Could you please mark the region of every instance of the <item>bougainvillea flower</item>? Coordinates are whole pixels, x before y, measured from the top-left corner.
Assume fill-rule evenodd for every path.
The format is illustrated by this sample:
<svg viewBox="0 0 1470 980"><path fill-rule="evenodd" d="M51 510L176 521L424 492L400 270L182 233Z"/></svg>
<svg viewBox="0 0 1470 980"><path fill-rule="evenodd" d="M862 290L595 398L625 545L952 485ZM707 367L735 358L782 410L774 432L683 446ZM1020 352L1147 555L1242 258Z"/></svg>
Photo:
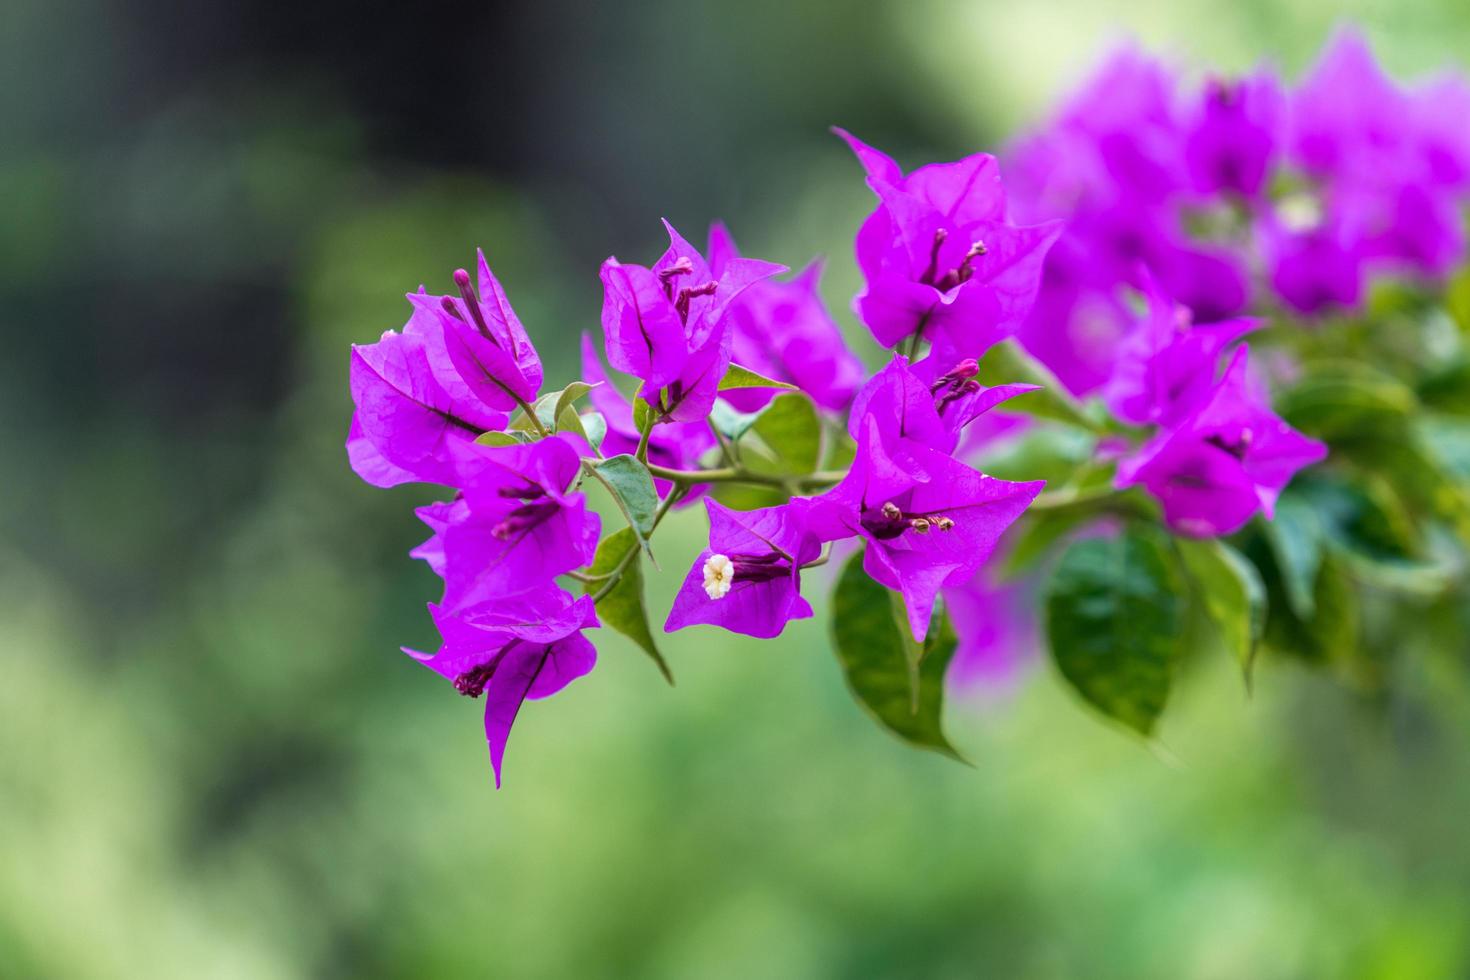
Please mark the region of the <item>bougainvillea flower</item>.
<svg viewBox="0 0 1470 980"><path fill-rule="evenodd" d="M1465 254L1465 241L1460 196L1470 175L1470 141L1462 121L1470 105L1470 91L1461 80L1438 80L1413 93L1396 86L1377 64L1363 36L1349 28L1338 32L1291 100L1289 120L1292 151L1297 162L1328 190L1338 232L1348 232L1347 246L1361 258L1437 278L1450 272Z"/></svg>
<svg viewBox="0 0 1470 980"><path fill-rule="evenodd" d="M849 420L849 433L857 440L867 419L875 420L882 436L891 443L894 439L908 439L948 454L953 453L963 428L993 407L1014 396L1038 389L1034 384L1011 384L987 388L975 380L979 365L974 358L958 358L937 346L927 358L910 367L907 358L898 355L866 384L855 397Z"/></svg>
<svg viewBox="0 0 1470 980"><path fill-rule="evenodd" d="M1225 535L1241 528L1259 509L1270 519L1278 495L1299 469L1325 458L1326 446L1296 431L1272 411L1247 369L1248 345L1239 346L1224 375L1205 402L1175 427L1167 428L1119 466L1118 486L1142 485L1162 503L1167 524L1179 533L1199 537Z"/></svg>
<svg viewBox="0 0 1470 980"><path fill-rule="evenodd" d="M1147 210L1163 204L1190 182L1183 152L1184 123L1178 110L1176 71L1136 46L1126 45L1113 50L1045 125L1019 142L1009 155L1008 183L1025 220L1071 214L1078 210L1093 210L1110 201L1122 201Z"/></svg>
<svg viewBox="0 0 1470 980"><path fill-rule="evenodd" d="M487 405L507 412L536 401L543 375L540 359L500 284L489 267L482 251L478 253L478 296L467 271L460 269L453 274L457 295L433 296L424 291L407 296L415 308L415 316L406 332L421 332L426 337L431 363L442 385L453 393L456 380Z"/></svg>
<svg viewBox="0 0 1470 980"><path fill-rule="evenodd" d="M450 681L462 695L485 699L485 730L497 789L501 782L501 770L505 746L523 701L551 696L594 668L597 651L579 631L599 625L590 595L575 599L559 589L551 588L453 613L430 604L431 613L443 643L434 654L404 651Z"/></svg>
<svg viewBox="0 0 1470 980"><path fill-rule="evenodd" d="M608 361L615 368L643 380L645 400L658 409L661 420L680 422L703 421L713 404L717 387L730 362L728 311L731 303L751 284L786 270L783 266L747 258L729 258L716 279L704 258L665 221L670 240L668 251L650 268L623 264L613 257L605 261L600 272L604 288L602 317Z"/></svg>
<svg viewBox="0 0 1470 980"><path fill-rule="evenodd" d="M1260 325L1258 320L1243 318L1208 324L1192 324L1189 310L1172 299L1146 270L1140 274L1145 286L1147 314L1120 347L1114 372L1103 393L1106 403L1121 420L1136 424L1173 424L1209 394L1215 382L1221 354L1229 345Z"/></svg>
<svg viewBox="0 0 1470 980"><path fill-rule="evenodd" d="M1431 80L1412 95L1413 129L1419 154L1425 165L1427 181L1430 185L1447 191L1462 192L1470 188L1470 130L1463 122L1470 117L1470 84L1462 74L1450 73Z"/></svg>
<svg viewBox="0 0 1470 980"><path fill-rule="evenodd" d="M443 578L445 574L445 558L442 533L449 525L463 520L467 505L461 497L448 501L438 501L415 509L415 514L432 532L430 538L409 552L410 557L425 561L434 573Z"/></svg>
<svg viewBox="0 0 1470 980"><path fill-rule="evenodd" d="M878 420L869 414L863 422L857 455L848 474L838 485L812 502L811 529L824 541L860 536L866 541L864 568L873 579L903 594L912 633L920 641L925 636L937 594L942 587L966 582L986 561L1000 536L1022 513L1044 486L1042 481L1017 483L991 478L926 445L901 439L888 443L882 438Z"/></svg>
<svg viewBox="0 0 1470 980"><path fill-rule="evenodd" d="M386 488L417 480L414 473L395 465L388 461L365 434L355 412L350 423L346 446L351 467L364 481L376 487Z"/></svg>
<svg viewBox="0 0 1470 980"><path fill-rule="evenodd" d="M806 526L811 501L798 497L781 506L747 511L733 511L707 497L705 501L710 525L709 546L698 556L675 599L664 629L669 633L692 625L713 625L754 637L769 638L779 635L789 620L812 617L812 608L800 594L800 568L818 557L822 545Z"/></svg>
<svg viewBox="0 0 1470 980"><path fill-rule="evenodd" d="M1364 288L1363 258L1356 237L1338 210L1326 212L1318 197L1304 193L1282 201L1274 211L1263 216L1258 226L1258 239L1267 264L1272 288L1289 305L1300 312L1309 314L1357 306L1362 299Z"/></svg>
<svg viewBox="0 0 1470 980"><path fill-rule="evenodd" d="M792 280L769 279L754 283L733 300L729 308L732 360L768 378L795 384L820 407L836 412L846 408L866 374L863 365L847 347L837 326L817 291L822 265L815 261ZM715 224L710 230L708 250L710 269L716 280L724 277L727 264L740 256L733 238L723 224ZM740 411L755 411L775 395L768 389L736 389L723 395Z"/></svg>
<svg viewBox="0 0 1470 980"><path fill-rule="evenodd" d="M641 436L635 424L632 404L610 381L590 337L584 333L582 340L582 376L585 381L598 385L587 396L593 407L604 416L608 431L601 447L604 456L635 453ZM701 456L716 445L716 438L708 425L701 420L696 422L673 422L657 425L650 431L647 462L672 469L698 469ZM707 489L707 485L695 485L677 506L685 506ZM654 479L660 495L666 493L670 485L667 481Z"/></svg>
<svg viewBox="0 0 1470 980"><path fill-rule="evenodd" d="M1351 214L1356 212L1355 223L1364 230L1358 250L1365 260L1379 262L1386 266L1431 277L1443 277L1452 272L1465 254L1466 244L1460 199L1417 183L1407 183L1388 192L1366 193L1347 190L1340 192L1340 207Z"/></svg>
<svg viewBox="0 0 1470 980"><path fill-rule="evenodd" d="M443 605L453 612L487 601L544 589L557 576L592 561L600 527L600 516L588 510L582 493L568 491L580 470L580 456L570 437L561 434L522 446L490 447L472 444L456 449L455 484L461 488L461 498L448 508L431 512L429 523L439 541L425 544L426 555L442 551L445 586Z"/></svg>
<svg viewBox="0 0 1470 980"><path fill-rule="evenodd" d="M1186 150L1191 123L1178 109L1175 72L1132 47L1115 52L1043 129L1019 142L1009 155L1008 187L1016 214L1028 221L1065 217L1068 229L1048 255L1040 294L1018 337L1029 352L1045 363L1072 393L1085 396L1105 384L1117 359L1117 344L1132 326L1133 314L1118 298L1119 283L1141 287L1134 270L1148 266L1167 291L1205 323L1237 315L1249 299L1244 259L1232 249L1194 241L1186 232L1186 209L1200 209ZM1197 151L1213 153L1211 128L1196 120L1204 133Z"/></svg>
<svg viewBox="0 0 1470 980"><path fill-rule="evenodd" d="M349 377L351 393L357 409L349 434L349 458L360 477L376 485L392 485L382 481L404 482L403 473L423 482L452 483L451 446L468 442L486 431L503 428L508 417L465 391L457 397L438 381L429 356L432 341L406 329L405 333L385 332L377 344L353 345Z"/></svg>
<svg viewBox="0 0 1470 980"><path fill-rule="evenodd" d="M1264 70L1252 76L1235 81L1216 78L1206 83L1198 109L1186 137L1185 154L1194 189L1206 193L1230 192L1251 198L1257 196L1264 186L1274 160L1284 123L1285 96L1274 73Z"/></svg>
<svg viewBox="0 0 1470 980"><path fill-rule="evenodd" d="M1014 679L1021 665L1035 655L1038 640L1031 582L1024 580L1001 582L993 572L993 565L986 565L970 580L942 589L944 605L957 636L958 643L945 678L950 687L961 689L1003 686Z"/></svg>
<svg viewBox="0 0 1470 980"><path fill-rule="evenodd" d="M1118 278L1104 279L1098 265L1102 263L1087 237L1073 227L1061 237L1048 256L1041 287L1031 315L1017 332L1017 339L1030 354L1046 365L1068 391L1081 397L1098 389L1110 376L1116 360L1118 347L1131 322L1130 312L1117 292Z"/></svg>
<svg viewBox="0 0 1470 980"><path fill-rule="evenodd" d="M855 245L857 260L865 279L865 290L854 299L854 309L882 346L891 347L917 333L934 342L946 337L956 346L986 346L1012 332L1030 310L1038 288L1045 254L1062 230L1059 223L1020 227L1007 222L1006 201L995 157L980 153L952 163L930 164L905 177L893 159L838 128L868 174L867 182L881 202L859 230Z"/></svg>
<svg viewBox="0 0 1470 980"><path fill-rule="evenodd" d="M1355 28L1342 28L1335 33L1312 68L1293 91L1288 104L1288 140L1294 161L1309 173L1326 179L1401 179L1413 116L1408 98L1379 67L1365 38Z"/></svg>

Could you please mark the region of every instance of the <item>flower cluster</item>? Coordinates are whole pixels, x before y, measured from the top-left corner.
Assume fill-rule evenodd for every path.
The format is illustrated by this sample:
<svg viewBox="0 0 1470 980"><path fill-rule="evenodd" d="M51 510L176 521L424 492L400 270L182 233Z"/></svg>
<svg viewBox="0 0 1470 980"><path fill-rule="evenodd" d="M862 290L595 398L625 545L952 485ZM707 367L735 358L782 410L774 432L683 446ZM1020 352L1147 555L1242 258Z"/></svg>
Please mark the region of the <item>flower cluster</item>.
<svg viewBox="0 0 1470 980"><path fill-rule="evenodd" d="M1295 88L1287 88L1269 66L1239 79L1213 78L1190 90L1168 66L1130 47L1115 53L1045 127L1021 139L1009 156L1009 173L1018 212L1038 218L1066 217L1067 229L1049 255L1041 293L1019 337L1077 395L1102 388L1120 362L1116 352L1134 324L1124 287L1142 288L1144 268L1202 323L1281 305L1308 316L1360 309L1369 277L1384 272L1441 280L1466 253L1462 211L1470 185L1470 87L1461 76L1445 76L1414 88L1401 88L1382 73L1361 35L1345 28L1330 42L1317 64Z"/></svg>
<svg viewBox="0 0 1470 980"><path fill-rule="evenodd" d="M352 350L349 462L370 485L442 484L453 494L417 511L432 535L414 551L444 582L430 613L442 641L434 653L409 653L485 706L485 729L497 786L506 742L523 701L553 695L596 663L586 631L605 626L635 641L667 672L643 602L641 568L660 523L679 508L703 509L709 534L672 601L664 632L704 625L765 639L814 614L812 583L835 556L845 557L833 597L833 636L850 688L883 725L912 743L952 754L937 719L944 676L999 676L1008 664L997 652L1040 635L1024 609L1039 582L1006 574L1063 541L1069 550L1046 587L1047 639L1064 675L1092 703L1145 733L1159 711L1183 631L1179 582L1194 596L1222 584L1236 604L1213 597L1204 607L1248 664L1264 617L1250 606L1265 590L1244 549L1299 471L1328 457L1327 445L1278 416L1267 385L1312 367L1278 339L1283 322L1307 337L1321 314L1359 306L1369 277L1385 270L1432 284L1464 256L1460 206L1470 185L1470 90L1456 78L1405 91L1381 75L1358 36L1342 33L1303 83L1289 90L1268 70L1186 92L1167 68L1132 49L1118 53L1050 125L1017 145L1002 185L998 160L985 153L911 170L841 129L876 201L853 243L863 283L851 309L882 352L870 374L820 297L820 262L800 272L742 255L726 227L714 224L702 252L665 222L669 247L649 265L609 258L601 265L601 336L581 336L581 380L545 391L540 357L482 254L476 277L460 269L447 296L413 293L405 327ZM1005 446L1061 431L1070 453L1063 476L1045 457L1005 456ZM1470 522L1441 485L1421 488L1444 520ZM1300 634L1319 583L1290 582ZM1328 566L1293 555L1287 573L1309 576ZM1375 404L1400 405L1378 387Z"/></svg>
<svg viewBox="0 0 1470 980"><path fill-rule="evenodd" d="M670 246L649 266L608 259L603 265L602 346L583 336L583 382L543 394L540 358L482 254L476 283L461 269L449 295L411 294L409 323L352 352L351 388L356 407L346 448L356 473L378 487L416 481L449 486L454 497L418 510L433 535L415 551L444 581L443 599L429 608L443 642L434 654L411 653L469 697L484 698L486 734L498 784L505 743L522 701L551 695L592 667L596 654L582 632L599 626L598 601L614 591L665 512L705 495L710 544L695 560L664 624L668 632L703 623L756 637L776 637L789 621L813 615L801 578L845 541L862 542L866 574L902 596L905 629L920 643L929 635L939 594L974 579L1004 531L1039 493L1042 482L1010 482L987 477L955 456L966 425L1031 384L981 385L978 359L1023 320L1039 285L1042 259L1062 227L1011 225L994 158L984 154L903 174L893 160L843 133L867 170L879 204L858 235L859 260L869 282L854 307L875 338L900 353L870 378L818 295L819 264L787 279L784 267L742 256L725 226L714 226L703 254L665 223ZM809 417L849 444L850 465L843 470L777 474L750 469L737 441L790 388L810 403ZM637 532L635 545L606 570L598 563L601 517L589 507L582 486L590 477L607 489ZM736 482L784 488L784 500L742 511L706 496L712 485ZM621 393L602 363L637 383L636 396ZM584 395L592 411L574 407Z"/></svg>

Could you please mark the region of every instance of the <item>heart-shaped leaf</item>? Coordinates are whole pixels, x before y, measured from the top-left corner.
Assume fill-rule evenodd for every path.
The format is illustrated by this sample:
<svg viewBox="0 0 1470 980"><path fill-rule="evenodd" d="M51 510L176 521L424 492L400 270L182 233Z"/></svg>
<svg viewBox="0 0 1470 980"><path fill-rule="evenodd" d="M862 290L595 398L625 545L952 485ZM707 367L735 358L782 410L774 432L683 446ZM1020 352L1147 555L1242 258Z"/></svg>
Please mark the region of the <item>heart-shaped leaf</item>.
<svg viewBox="0 0 1470 980"><path fill-rule="evenodd" d="M796 386L791 384L768 378L732 362L718 386L718 390L727 390L741 388L771 388L795 390Z"/></svg>
<svg viewBox="0 0 1470 980"><path fill-rule="evenodd" d="M890 591L866 575L860 552L847 561L832 599L832 632L835 650L849 688L862 707L886 730L908 743L964 761L942 732L942 719L945 672L958 642L946 615L937 612L922 650L910 652L904 641L913 643L903 615L894 613Z"/></svg>
<svg viewBox="0 0 1470 980"><path fill-rule="evenodd" d="M652 533L659 499L650 473L645 465L629 454L620 454L598 462L593 468L593 474L611 494L629 525L646 551L651 554L647 539Z"/></svg>
<svg viewBox="0 0 1470 980"><path fill-rule="evenodd" d="M609 580L600 577L618 573L620 577L596 602L596 610L601 623L629 638L647 653L670 684L674 682L671 672L656 644L648 623L644 600L643 579L640 560L636 553L641 541L631 528L623 528L601 541L587 574L592 578L583 588L587 594L599 594Z"/></svg>
<svg viewBox="0 0 1470 980"><path fill-rule="evenodd" d="M1100 426L1067 391L1052 372L1028 353L1014 340L1005 340L991 347L981 359L977 381L988 387L1017 383L1036 385L1040 390L1027 392L1006 401L1004 410L1062 422L1090 431L1098 431Z"/></svg>
<svg viewBox="0 0 1470 980"><path fill-rule="evenodd" d="M1178 538L1175 542L1194 587L1193 595L1215 627L1221 643L1240 663L1247 687L1251 685L1254 661L1265 626L1267 608L1266 589L1255 566L1235 549L1218 540Z"/></svg>
<svg viewBox="0 0 1470 980"><path fill-rule="evenodd" d="M1090 703L1104 714L1144 735L1150 735L1168 698L1175 667L1180 657L1185 613L1182 584L1166 535L1154 528L1140 525L1109 538L1090 538L1073 543L1062 558L1047 587L1044 608L1051 654L1063 677Z"/></svg>

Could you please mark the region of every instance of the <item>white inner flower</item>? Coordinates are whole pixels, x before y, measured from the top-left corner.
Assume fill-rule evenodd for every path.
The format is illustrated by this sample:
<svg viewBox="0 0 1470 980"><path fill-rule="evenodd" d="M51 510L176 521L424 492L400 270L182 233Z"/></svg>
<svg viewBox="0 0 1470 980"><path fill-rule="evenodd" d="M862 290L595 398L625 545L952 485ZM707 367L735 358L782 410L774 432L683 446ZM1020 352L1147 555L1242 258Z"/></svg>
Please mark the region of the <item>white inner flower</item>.
<svg viewBox="0 0 1470 980"><path fill-rule="evenodd" d="M1316 230L1323 224L1324 216L1322 206L1319 200L1309 193L1302 192L1289 195L1278 203L1277 212L1282 225L1289 231L1299 234L1305 234Z"/></svg>
<svg viewBox="0 0 1470 980"><path fill-rule="evenodd" d="M703 567L703 588L713 601L724 597L732 587L735 571L734 563L724 554L714 554L707 559Z"/></svg>

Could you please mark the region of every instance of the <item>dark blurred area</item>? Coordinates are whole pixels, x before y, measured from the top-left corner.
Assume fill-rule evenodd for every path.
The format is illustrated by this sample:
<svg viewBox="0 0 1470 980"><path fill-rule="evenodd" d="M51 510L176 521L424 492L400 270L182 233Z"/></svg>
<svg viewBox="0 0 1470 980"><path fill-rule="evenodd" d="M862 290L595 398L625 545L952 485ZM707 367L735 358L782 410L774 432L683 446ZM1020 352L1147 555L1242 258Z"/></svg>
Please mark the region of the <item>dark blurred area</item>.
<svg viewBox="0 0 1470 980"><path fill-rule="evenodd" d="M347 349L406 320L405 291L440 287L483 246L560 386L576 369L576 337L598 325L597 265L608 253L652 259L665 215L695 241L723 217L749 253L794 265L828 254L827 297L853 338L851 237L870 203L857 168L826 128L838 122L911 164L999 146L1119 37L1136 34L1189 60L1239 67L1266 55L1298 69L1342 12L1322 3L1014 6L956 0L445 4L11 0L0 19L0 257L0 442L7 450L0 516L0 977L875 976L1441 977L1470 970L1470 855L1460 825L1470 799L1466 675L1432 658L1387 707L1286 669L1266 673L1249 703L1226 669L1192 679L1168 741L1179 767L1100 727L1039 666L1021 688L979 696L950 722L976 770L889 744L846 699L818 617L768 645L706 631L668 645L680 686L670 692L635 649L610 639L591 678L518 722L503 792L493 791L476 715L397 650L432 643L433 576L405 553L425 535L411 511L432 492L366 488L346 468ZM1356 11L1398 71L1437 67L1470 48L1470 16L1443 1ZM693 518L671 528L670 554L693 553L700 529ZM659 619L679 574L673 560L651 586Z"/></svg>

